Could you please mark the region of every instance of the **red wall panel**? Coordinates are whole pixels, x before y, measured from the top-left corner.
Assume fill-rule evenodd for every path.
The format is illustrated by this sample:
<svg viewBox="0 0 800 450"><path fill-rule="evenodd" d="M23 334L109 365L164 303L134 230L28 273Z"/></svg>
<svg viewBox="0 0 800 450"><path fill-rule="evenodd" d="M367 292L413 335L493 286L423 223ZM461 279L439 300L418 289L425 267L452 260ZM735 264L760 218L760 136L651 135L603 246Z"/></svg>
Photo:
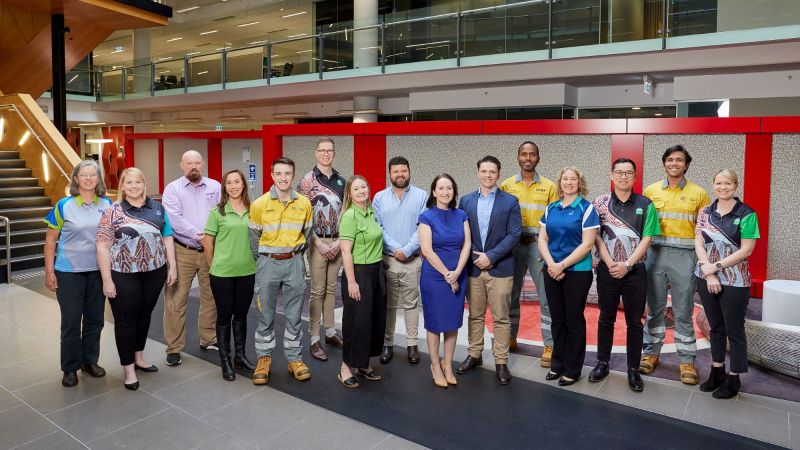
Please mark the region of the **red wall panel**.
<svg viewBox="0 0 800 450"><path fill-rule="evenodd" d="M222 180L222 140L218 138L214 138L212 139L208 139L207 151L208 177L217 180Z"/></svg>
<svg viewBox="0 0 800 450"><path fill-rule="evenodd" d="M743 192L745 201L750 207L754 208L758 216L760 228L760 237L749 260L752 280L751 295L755 297L762 297L762 287L767 278L768 245L772 157L772 134L747 134L745 145L745 172L742 178L746 179Z"/></svg>
<svg viewBox="0 0 800 450"><path fill-rule="evenodd" d="M386 186L386 135L356 135L354 138L354 173L365 177L369 184L371 197Z"/></svg>
<svg viewBox="0 0 800 450"><path fill-rule="evenodd" d="M628 135L620 134L614 134L612 138L611 160L609 164L619 158L628 158L634 161L636 165L637 171L634 187L635 192L642 193L644 158L644 136L640 134L632 134Z"/></svg>

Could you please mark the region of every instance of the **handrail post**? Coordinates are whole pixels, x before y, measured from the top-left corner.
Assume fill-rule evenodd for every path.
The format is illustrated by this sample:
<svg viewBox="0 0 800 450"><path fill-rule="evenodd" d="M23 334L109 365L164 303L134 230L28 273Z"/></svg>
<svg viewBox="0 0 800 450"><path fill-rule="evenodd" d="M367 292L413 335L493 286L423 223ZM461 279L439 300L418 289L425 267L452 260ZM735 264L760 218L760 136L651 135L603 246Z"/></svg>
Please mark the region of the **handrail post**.
<svg viewBox="0 0 800 450"><path fill-rule="evenodd" d="M268 40L265 47L266 51L266 66L265 70L267 82L268 85L271 84L271 61L272 45L271 41Z"/></svg>
<svg viewBox="0 0 800 450"><path fill-rule="evenodd" d="M223 48L221 56L221 72L222 70L221 79L221 84L223 91L226 87L227 75L227 49Z"/></svg>
<svg viewBox="0 0 800 450"><path fill-rule="evenodd" d="M552 53L553 55L552 46L552 42L553 36L552 29L553 25L552 21L553 17L553 0L548 0L548 38L547 42L548 50L548 59L552 59Z"/></svg>
<svg viewBox="0 0 800 450"><path fill-rule="evenodd" d="M126 96L127 84L127 70L124 64L123 63L121 70L121 98L124 100Z"/></svg>
<svg viewBox="0 0 800 450"><path fill-rule="evenodd" d="M670 0L662 0L662 50L666 49L667 32L668 22L669 4Z"/></svg>
<svg viewBox="0 0 800 450"><path fill-rule="evenodd" d="M11 263L11 237L10 219L5 216L0 216L0 220L4 221L5 231L5 237L6 259L6 265L7 283L11 284L12 280Z"/></svg>
<svg viewBox="0 0 800 450"><path fill-rule="evenodd" d="M150 88L151 96L155 96L155 63L151 61L150 66Z"/></svg>
<svg viewBox="0 0 800 450"><path fill-rule="evenodd" d="M187 56L186 54L184 57L184 93L188 93L188 87L190 83L189 59L189 58L188 54Z"/></svg>
<svg viewBox="0 0 800 450"><path fill-rule="evenodd" d="M380 28L380 34L381 44L380 48L381 60L381 73L386 73L386 47L385 43L386 35L386 31L385 14L382 17L382 22Z"/></svg>
<svg viewBox="0 0 800 450"><path fill-rule="evenodd" d="M462 39L462 14L460 8L460 6L456 16L456 59L457 67L461 67Z"/></svg>
<svg viewBox="0 0 800 450"><path fill-rule="evenodd" d="M321 80L323 79L324 61L324 40L322 32L318 30L318 36L317 34L318 44L318 69L319 79Z"/></svg>

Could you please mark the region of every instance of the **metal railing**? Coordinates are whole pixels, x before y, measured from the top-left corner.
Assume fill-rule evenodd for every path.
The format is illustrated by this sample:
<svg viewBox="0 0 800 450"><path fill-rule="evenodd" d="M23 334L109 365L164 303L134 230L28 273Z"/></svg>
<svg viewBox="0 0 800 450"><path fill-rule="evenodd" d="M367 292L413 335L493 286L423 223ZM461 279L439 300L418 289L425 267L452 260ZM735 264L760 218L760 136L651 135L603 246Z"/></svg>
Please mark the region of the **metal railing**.
<svg viewBox="0 0 800 450"><path fill-rule="evenodd" d="M0 216L0 221L4 222L5 233L6 269L7 283L11 283L12 279L11 264L11 234L10 219L5 216Z"/></svg>

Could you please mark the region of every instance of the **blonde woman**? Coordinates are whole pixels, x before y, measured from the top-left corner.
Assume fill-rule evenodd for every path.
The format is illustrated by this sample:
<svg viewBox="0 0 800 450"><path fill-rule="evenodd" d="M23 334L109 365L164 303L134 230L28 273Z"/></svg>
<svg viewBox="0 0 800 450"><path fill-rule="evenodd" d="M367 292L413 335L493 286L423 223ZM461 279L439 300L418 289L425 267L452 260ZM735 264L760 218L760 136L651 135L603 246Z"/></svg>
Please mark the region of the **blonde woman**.
<svg viewBox="0 0 800 450"><path fill-rule="evenodd" d="M584 315L584 307L593 276L591 251L600 225L598 215L593 205L584 198L588 192L585 178L576 167L569 166L560 171L557 181L557 193L559 200L548 205L542 218L538 244L539 250L547 266L544 279L545 289L552 318L552 331L554 342L551 369L546 376L547 380L559 379L558 386L567 386L575 383L580 377L585 356L586 338L586 327Z"/></svg>
<svg viewBox="0 0 800 450"><path fill-rule="evenodd" d="M135 371L156 372L157 367L144 360L143 354L151 319L151 315L165 282L169 286L176 281L175 253L171 227L164 209L161 204L146 196L146 179L140 169L132 167L123 171L120 178L120 190L118 202L104 211L99 223L97 235L97 260L102 279L103 293L109 300L114 317L115 338L121 364L124 369L124 387L130 390L138 390L139 384Z"/></svg>

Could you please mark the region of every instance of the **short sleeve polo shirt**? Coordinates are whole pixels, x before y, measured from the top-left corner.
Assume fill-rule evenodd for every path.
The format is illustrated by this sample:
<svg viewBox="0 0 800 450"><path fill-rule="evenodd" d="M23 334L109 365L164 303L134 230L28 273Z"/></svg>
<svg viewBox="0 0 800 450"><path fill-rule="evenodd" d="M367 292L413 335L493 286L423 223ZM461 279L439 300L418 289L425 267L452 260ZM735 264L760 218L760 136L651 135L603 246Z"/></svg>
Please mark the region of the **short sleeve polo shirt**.
<svg viewBox="0 0 800 450"><path fill-rule="evenodd" d="M215 207L210 213L204 231L206 235L215 237L213 258L209 273L218 277L236 277L254 274L256 269L255 262L249 243L249 213L247 209L240 215L231 207L230 203L226 203L224 209L225 215L220 214L219 210Z"/></svg>
<svg viewBox="0 0 800 450"><path fill-rule="evenodd" d="M383 232L375 217L374 212L370 206L365 211L354 205L342 214L340 219L339 232L340 240L346 240L353 241L353 247L352 251L354 264L372 264L382 261L383 236Z"/></svg>
<svg viewBox="0 0 800 450"><path fill-rule="evenodd" d="M737 198L736 203L731 212L722 216L717 212L718 200L702 210L698 218L695 233L703 239L705 249L710 263L715 263L729 256L740 248L742 239L760 239L760 234L757 215L753 209L743 203ZM717 275L722 285L736 287L749 287L751 283L748 258L734 265L720 270ZM695 275L700 277L699 264L695 271Z"/></svg>
<svg viewBox="0 0 800 450"><path fill-rule="evenodd" d="M62 272L85 272L98 270L95 246L98 226L101 217L104 210L113 204L107 197L95 196L92 202L88 203L84 202L82 196L68 196L59 201L44 219L49 228L60 231L54 266L55 270Z"/></svg>
<svg viewBox="0 0 800 450"><path fill-rule="evenodd" d="M656 208L660 221L661 235L653 238L653 246L660 246L690 249L694 249L694 232L697 216L702 208L711 203L710 198L705 190L693 182L683 178L676 187L670 187L667 180L656 182L646 187L643 194L652 200Z"/></svg>
<svg viewBox="0 0 800 450"><path fill-rule="evenodd" d="M584 230L600 228L599 216L593 205L583 197L579 196L570 204L563 207L560 200L550 204L546 210L540 222L541 226L545 227L548 237L548 248L553 258L556 262L562 261L572 253L582 242L582 234ZM591 252L587 252L584 258L566 270L569 271L592 271L592 259Z"/></svg>
<svg viewBox="0 0 800 450"><path fill-rule="evenodd" d="M519 200L522 219L522 234L525 236L537 235L539 232L539 222L547 207L551 203L558 200L556 186L552 181L535 173L531 184L526 185L520 173L504 180L500 186L500 189L507 193L514 195Z"/></svg>
<svg viewBox="0 0 800 450"><path fill-rule="evenodd" d="M645 196L634 193L624 202L617 197L616 193L612 191L597 198L593 203L598 214L601 226L600 234L614 262L627 262L634 251L644 237L656 236L660 234L660 228L657 212L652 201Z"/></svg>

